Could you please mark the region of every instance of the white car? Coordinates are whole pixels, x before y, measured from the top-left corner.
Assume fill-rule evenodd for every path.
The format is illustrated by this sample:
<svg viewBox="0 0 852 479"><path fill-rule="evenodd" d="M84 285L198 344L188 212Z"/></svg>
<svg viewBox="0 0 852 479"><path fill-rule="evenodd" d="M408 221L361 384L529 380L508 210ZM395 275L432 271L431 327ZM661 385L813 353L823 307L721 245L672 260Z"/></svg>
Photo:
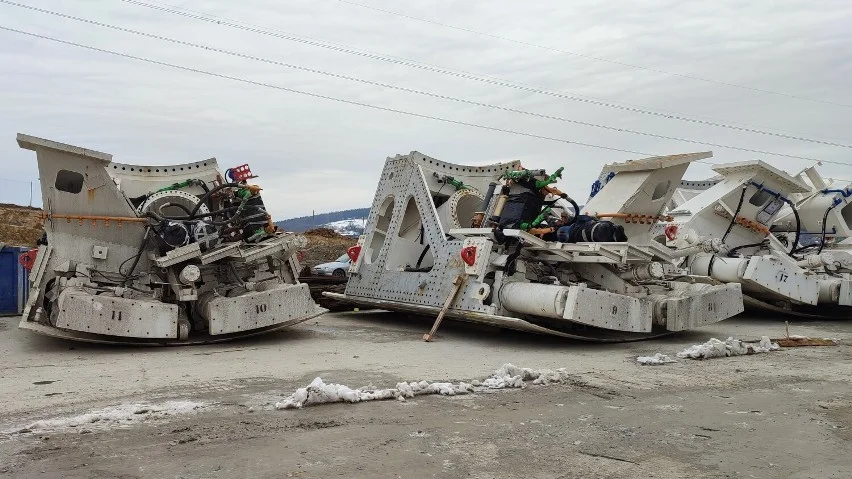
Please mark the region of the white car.
<svg viewBox="0 0 852 479"><path fill-rule="evenodd" d="M329 276L340 277L342 278L347 276L351 261L347 254L344 254L332 262L324 263L317 265L312 268L312 274L316 276Z"/></svg>

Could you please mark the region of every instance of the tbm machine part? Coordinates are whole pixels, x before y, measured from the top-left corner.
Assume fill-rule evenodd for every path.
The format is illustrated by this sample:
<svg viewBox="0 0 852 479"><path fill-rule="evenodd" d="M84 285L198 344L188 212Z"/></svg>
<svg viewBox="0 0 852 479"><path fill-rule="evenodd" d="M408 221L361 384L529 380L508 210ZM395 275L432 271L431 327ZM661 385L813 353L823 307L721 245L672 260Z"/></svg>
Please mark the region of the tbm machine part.
<svg viewBox="0 0 852 479"><path fill-rule="evenodd" d="M295 324L326 312L312 301L307 285L297 283L299 265L295 254L306 245L304 237L278 231L267 214L258 187L246 181L254 177L246 164L221 173L215 159L181 165L142 166L113 163L111 155L18 133L19 147L36 151L44 209L45 232L30 270L31 291L19 327L44 334L82 341L145 344L185 344L217 341L266 332Z"/></svg>
<svg viewBox="0 0 852 479"><path fill-rule="evenodd" d="M753 308L810 317L849 317L852 312L852 246L845 243L852 229L852 189L830 185L811 167L794 177L759 160L718 165L713 168L721 177L715 185L679 205L668 213L675 219L664 231L658 230L658 238L669 246L683 252L684 266L693 274L703 274L722 282L742 284L746 305Z"/></svg>
<svg viewBox="0 0 852 479"><path fill-rule="evenodd" d="M522 168L519 162L479 166L454 165L414 152L386 160L363 236L351 251L350 279L344 294L325 293L336 299L379 308L432 315L444 312L448 318L483 323L500 327L596 341L630 341L702 326L732 317L743 310L740 284L723 284L675 268L668 248L653 240L651 231L656 223L666 220L663 213L690 162L711 156L709 152L668 156L607 165L615 174L581 212L576 203L554 186L563 169L550 173Z"/></svg>

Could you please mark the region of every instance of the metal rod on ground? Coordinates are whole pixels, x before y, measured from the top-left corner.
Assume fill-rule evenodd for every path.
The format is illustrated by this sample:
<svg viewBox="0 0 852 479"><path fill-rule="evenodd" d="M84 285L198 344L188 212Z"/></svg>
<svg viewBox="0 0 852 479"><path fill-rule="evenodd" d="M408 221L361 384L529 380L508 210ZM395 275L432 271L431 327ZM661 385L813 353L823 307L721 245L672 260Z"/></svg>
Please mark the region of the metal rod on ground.
<svg viewBox="0 0 852 479"><path fill-rule="evenodd" d="M429 333L425 334L423 337L423 341L431 342L436 332L439 327L446 312L449 308L461 287L464 282L465 277L462 275L457 275L453 281L453 287L437 317L435 322Z"/></svg>

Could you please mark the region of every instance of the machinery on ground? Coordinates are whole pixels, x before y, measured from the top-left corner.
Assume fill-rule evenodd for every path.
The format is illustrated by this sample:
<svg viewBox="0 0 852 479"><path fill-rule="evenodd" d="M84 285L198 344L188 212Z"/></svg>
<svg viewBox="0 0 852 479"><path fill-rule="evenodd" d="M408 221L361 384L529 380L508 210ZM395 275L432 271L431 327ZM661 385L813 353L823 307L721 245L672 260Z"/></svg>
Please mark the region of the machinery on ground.
<svg viewBox="0 0 852 479"><path fill-rule="evenodd" d="M827 185L812 167L794 177L761 161L717 165L714 169L723 179L669 212L675 221L661 232L658 226L658 238L677 251L693 251L684 257L684 267L692 274L705 275L724 283L742 285L747 306L765 310L817 317L850 317L852 301L852 245L843 244L852 230L852 188Z"/></svg>
<svg viewBox="0 0 852 479"><path fill-rule="evenodd" d="M278 231L267 214L258 187L246 181L254 177L246 164L221 173L215 159L179 165L143 166L113 163L111 155L18 133L18 146L37 153L45 220L45 234L36 253L20 259L30 270L31 291L19 327L44 334L83 341L146 344L183 344L218 341L275 330L307 320L327 311L313 303L307 285L298 283L299 262L294 254L306 244L303 237Z"/></svg>
<svg viewBox="0 0 852 479"><path fill-rule="evenodd" d="M698 327L726 319L743 311L740 284L721 284L674 268L675 253L652 238L652 227L668 218L662 215L690 162L713 155L702 153L657 157L606 166L615 175L579 212L576 203L552 185L562 173L523 169L518 162L481 166L451 164L414 152L386 160L363 236L351 251L350 279L343 294L326 293L329 297L365 306L439 316L526 331L597 341L631 341Z"/></svg>

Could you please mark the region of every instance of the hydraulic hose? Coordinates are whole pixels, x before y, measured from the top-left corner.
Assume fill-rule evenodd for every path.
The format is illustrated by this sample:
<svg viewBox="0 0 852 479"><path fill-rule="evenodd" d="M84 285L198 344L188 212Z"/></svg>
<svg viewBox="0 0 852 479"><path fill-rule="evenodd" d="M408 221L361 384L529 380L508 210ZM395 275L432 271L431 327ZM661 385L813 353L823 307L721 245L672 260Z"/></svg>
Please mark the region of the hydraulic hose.
<svg viewBox="0 0 852 479"><path fill-rule="evenodd" d="M574 224L577 220L580 214L580 209L577 203L571 197L566 195L563 199L564 199L570 203L574 209L574 213L570 221L561 226L569 226Z"/></svg>
<svg viewBox="0 0 852 479"><path fill-rule="evenodd" d="M728 256L730 257L739 250L747 248L764 246L767 243L764 241L760 241L762 242L741 245L733 248L728 251Z"/></svg>
<svg viewBox="0 0 852 479"><path fill-rule="evenodd" d="M793 212L796 222L796 234L788 255L792 257L797 250L801 235L801 222L799 213L795 205L791 200L781 197L780 199L786 203L790 206Z"/></svg>
<svg viewBox="0 0 852 479"><path fill-rule="evenodd" d="M139 262L147 244L151 228L147 227L141 243L137 253L131 266L127 273L123 275L123 284L129 282L132 274ZM121 274L120 267L119 268L119 274Z"/></svg>
<svg viewBox="0 0 852 479"><path fill-rule="evenodd" d="M194 219L196 215L202 204L206 204L208 201L211 195L225 188L230 187L238 187L241 185L237 183L224 183L215 187L211 190L205 193L200 199L191 212L189 219Z"/></svg>
<svg viewBox="0 0 852 479"><path fill-rule="evenodd" d="M415 269L417 269L421 268L422 261L423 261L427 253L430 249L430 244L426 244L425 248L423 250L419 256L417 261L416 264Z"/></svg>
<svg viewBox="0 0 852 479"><path fill-rule="evenodd" d="M742 187L741 197L740 195L737 207L732 216L731 221L726 231L720 241L724 244L726 239L731 232L736 222L737 217L741 211L744 200L744 197L748 187L748 183Z"/></svg>
<svg viewBox="0 0 852 479"><path fill-rule="evenodd" d="M827 229L827 219L829 214L833 208L837 206L840 202L833 202L831 206L827 208L824 214L822 222L821 235L820 245L816 254L820 254L823 250L825 244Z"/></svg>

